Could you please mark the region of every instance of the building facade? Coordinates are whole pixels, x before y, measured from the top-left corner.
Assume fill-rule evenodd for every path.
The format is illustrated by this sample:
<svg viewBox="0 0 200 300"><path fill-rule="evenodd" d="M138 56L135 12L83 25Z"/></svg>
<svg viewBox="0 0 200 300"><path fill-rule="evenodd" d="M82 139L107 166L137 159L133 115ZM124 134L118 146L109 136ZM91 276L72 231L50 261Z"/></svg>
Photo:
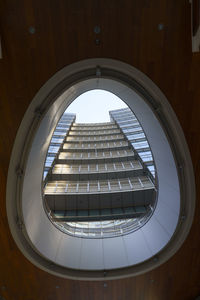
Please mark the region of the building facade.
<svg viewBox="0 0 200 300"><path fill-rule="evenodd" d="M156 179L155 168L151 151L144 132L136 117L129 108L110 111L110 122L104 123L76 123L74 114L64 114L60 120L54 132L50 145L45 165L44 178L44 202L47 214L56 227L70 235L91 238L101 238L122 235L136 230L146 223L152 214L156 204Z"/></svg>

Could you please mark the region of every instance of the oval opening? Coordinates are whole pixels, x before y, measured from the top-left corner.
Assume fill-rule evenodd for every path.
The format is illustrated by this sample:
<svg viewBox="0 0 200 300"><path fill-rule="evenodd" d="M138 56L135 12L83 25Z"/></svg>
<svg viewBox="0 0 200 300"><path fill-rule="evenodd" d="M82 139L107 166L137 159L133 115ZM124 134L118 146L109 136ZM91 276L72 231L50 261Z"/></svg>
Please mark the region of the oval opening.
<svg viewBox="0 0 200 300"><path fill-rule="evenodd" d="M165 97L157 87L143 74L131 66L120 62L107 59L93 59L80 62L67 67L62 70L47 82L41 89L33 100L23 119L15 141L9 169L7 189L7 209L10 228L16 243L27 258L39 267L53 274L69 278L78 279L105 280L105 269L107 279L112 279L140 274L152 269L169 259L180 247L188 234L192 221L194 212L195 192L193 171L189 152L182 131L175 115ZM121 98L136 116L144 131L152 151L159 185L159 189L157 193L157 203L154 207L154 212L145 224L134 231L113 237L101 238L81 238L77 236L72 236L56 228L44 210L43 191L43 174L45 161L51 139L57 125L63 113L69 104L80 95L92 89L100 89L108 91ZM16 172L16 161L23 172ZM99 74L96 66L102 70Z"/></svg>

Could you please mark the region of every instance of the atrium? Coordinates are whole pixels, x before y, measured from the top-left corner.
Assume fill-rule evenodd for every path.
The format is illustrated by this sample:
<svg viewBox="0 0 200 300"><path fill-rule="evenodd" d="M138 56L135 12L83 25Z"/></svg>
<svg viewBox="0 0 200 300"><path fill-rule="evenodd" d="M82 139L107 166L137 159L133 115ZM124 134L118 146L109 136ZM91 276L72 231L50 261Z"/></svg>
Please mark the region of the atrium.
<svg viewBox="0 0 200 300"><path fill-rule="evenodd" d="M0 110L1 124L0 147L1 155L0 180L1 184L0 211L0 235L1 239L0 258L1 269L0 276L0 299L5 300L108 300L112 299L161 300L181 300L196 299L200 294L199 279L200 275L199 202L200 176L199 160L200 154L200 125L199 121L200 109L200 59L198 43L199 29L199 0L181 1L166 0L160 1L122 0L98 1L94 0L76 1L72 0L46 1L14 1L9 0L1 2L0 51L1 79L0 83L1 97ZM103 89L118 95L134 113L142 126L152 151L158 182L158 197L154 212L148 222L136 231L116 237L125 240L118 245L114 238L90 239L68 235L54 226L44 205L44 164L53 133L63 113L76 97L92 89ZM96 257L103 243L110 255ZM123 244L129 244L128 236L132 234L136 237L126 249ZM94 271L86 269L89 263L96 264ZM88 252L93 242L97 243L92 252ZM157 209L162 209L166 212L160 217ZM145 237L145 244L138 234L140 231ZM140 113L139 103L143 103L143 113ZM158 135L158 131L164 132L164 136ZM138 262L142 255L144 262ZM122 251L129 248L130 252Z"/></svg>

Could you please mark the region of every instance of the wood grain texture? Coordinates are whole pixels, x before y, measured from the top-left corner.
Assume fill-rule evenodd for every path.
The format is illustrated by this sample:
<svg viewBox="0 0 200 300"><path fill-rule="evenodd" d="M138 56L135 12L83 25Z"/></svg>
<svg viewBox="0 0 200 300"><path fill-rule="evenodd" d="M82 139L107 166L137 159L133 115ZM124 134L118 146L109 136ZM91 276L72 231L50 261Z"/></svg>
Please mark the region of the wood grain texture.
<svg viewBox="0 0 200 300"><path fill-rule="evenodd" d="M7 300L112 300L128 300L132 299L141 300L188 300L193 299L200 294L200 237L199 233L200 223L200 117L200 55L191 53L191 16L189 0L100 0L42 0L5 0L0 2L0 31L3 57L0 61L0 220L0 294ZM143 275L132 278L107 282L107 287L104 287L104 282L88 282L67 280L52 276L40 270L31 264L20 252L14 242L9 231L6 214L5 200L7 172L12 148L17 131L24 114L33 97L40 87L56 72L68 64L84 59L97 57L113 58L128 63L142 71L156 83L167 97L176 113L185 134L193 160L197 187L197 201L195 217L192 228L188 237L181 249L166 263L155 270ZM93 30L96 25L101 26L101 32L97 35ZM29 34L30 25L35 27L35 34ZM160 23L164 23L164 29L159 32L158 27ZM99 45L94 44L97 37L100 41Z"/></svg>
<svg viewBox="0 0 200 300"><path fill-rule="evenodd" d="M198 30L200 23L200 0L193 0L192 3L192 30L193 36L195 36Z"/></svg>

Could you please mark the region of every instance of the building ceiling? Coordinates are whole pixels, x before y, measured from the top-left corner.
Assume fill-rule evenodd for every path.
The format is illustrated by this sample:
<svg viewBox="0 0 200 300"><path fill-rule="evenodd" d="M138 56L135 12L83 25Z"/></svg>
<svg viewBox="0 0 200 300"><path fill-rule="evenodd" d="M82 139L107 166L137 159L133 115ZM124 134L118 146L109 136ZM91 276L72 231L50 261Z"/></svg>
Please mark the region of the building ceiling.
<svg viewBox="0 0 200 300"><path fill-rule="evenodd" d="M0 295L6 300L72 300L108 300L112 299L123 300L127 299L146 300L184 300L195 299L200 293L200 238L199 234L200 220L199 190L200 186L200 124L199 120L200 110L200 53L192 54L191 47L190 4L188 0L154 0L150 1L146 0L84 0L46 0L42 1L36 0L18 1L6 0L0 2L0 32L3 56L0 60L0 180L0 239L1 243L0 252ZM56 72L69 64L84 59L97 57L114 58L127 63L139 69L152 79L167 97L177 116L183 129L191 154L196 178L197 194L196 213L190 234L181 248L170 260L156 269L143 275L121 280L95 282L62 279L46 273L30 263L22 254L13 240L9 230L6 213L6 185L8 166L15 137L22 118L32 99L41 86ZM100 27L100 33L94 32L95 25Z"/></svg>

